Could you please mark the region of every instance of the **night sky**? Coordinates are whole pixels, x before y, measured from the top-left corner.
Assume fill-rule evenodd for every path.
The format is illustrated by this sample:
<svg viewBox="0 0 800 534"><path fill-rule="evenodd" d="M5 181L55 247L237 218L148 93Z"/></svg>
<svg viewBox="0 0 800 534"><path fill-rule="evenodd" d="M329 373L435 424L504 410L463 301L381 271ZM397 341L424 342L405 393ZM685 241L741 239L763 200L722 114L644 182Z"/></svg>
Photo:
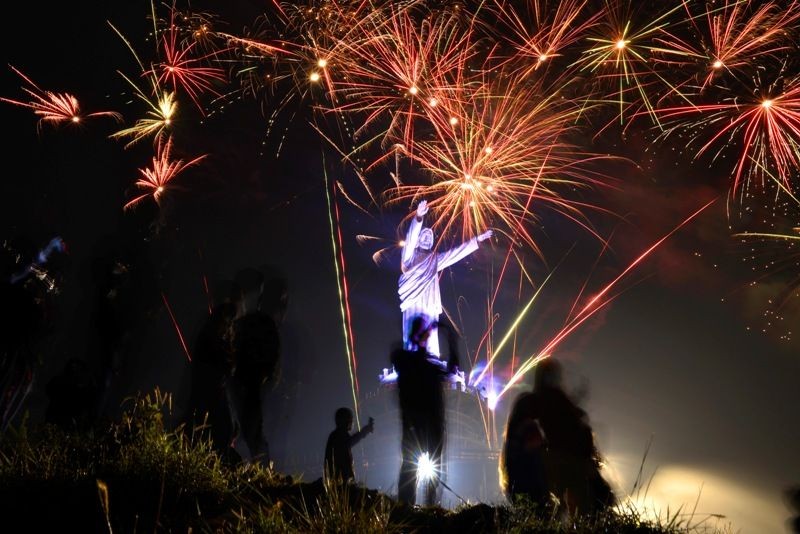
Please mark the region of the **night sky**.
<svg viewBox="0 0 800 534"><path fill-rule="evenodd" d="M648 496L660 508L698 505L696 519L720 513L742 532L781 532L789 515L782 492L800 480L798 407L800 403L798 337L780 338L799 325L800 307L795 297L768 326L768 299L780 292L788 277L779 273L755 286L747 246L732 237L725 208L730 167L717 162L692 162L678 142L656 145L645 129L630 128L623 137L613 130L592 141L594 149L633 158L639 166L621 163L606 170L617 179L616 188L598 193L595 201L615 214L589 214L599 233L613 236L610 249L593 268L602 247L588 232L547 213L535 230L547 263L526 251L526 267L540 280L563 259L541 299L522 323L517 341L521 352L536 350L561 322L586 278L595 289L614 278L634 258L707 201L719 200L664 244L618 286L624 290L611 305L580 328L553 355L564 363L570 388L580 391L620 494L631 489L650 441L644 468L645 481L654 473ZM206 161L177 178L181 185L164 208L165 232L159 254L163 275L160 284L190 345L208 310L203 275L214 290L244 267L272 266L289 281L289 309L283 332L285 377L297 377L299 400L273 417L270 442L278 469L302 471L307 481L319 477L325 436L332 430L334 408L352 404L332 252L323 170L363 201L356 179L308 123L309 113L299 104L282 115L280 127L268 135L256 103L242 99L200 122L195 114L175 127L186 155L210 153ZM28 406L35 420L42 417L47 401L43 386L71 356L92 359L97 344L93 330L90 267L102 241L119 227L131 183L153 155L148 140L128 150L107 136L118 128L110 119L98 118L81 126L37 127L32 111L0 102L5 175L0 184L2 238L24 236L39 246L59 234L69 245L50 352L44 356ZM84 2L33 8L18 2L6 7L6 27L0 35L3 64L14 65L44 89L75 94L86 110L117 110L129 118L136 115L118 71L137 72L134 59L106 20L118 27L138 50L147 48L149 2ZM356 474L370 486L392 491L397 469L370 458L381 442L398 448L396 415L376 379L401 331L396 286L400 268L397 248L376 265L371 254L397 241L397 228L411 205L362 212L340 198L341 224L364 417L376 416L376 430L359 453L378 468L365 469L357 460ZM127 366L116 402L133 392L158 386L174 394L178 412L188 393L189 366L166 311L162 308L141 329L141 357ZM471 356L486 325L486 301L508 244L497 239L448 271L442 279L443 303L464 329L465 353ZM211 2L193 6L219 12L232 34L256 18L262 8L260 2L243 0L220 7ZM452 473L452 487L466 498L500 501L499 487ZM499 323L511 321L520 308L514 272L495 305ZM10 68L0 72L0 96L21 100L23 82ZM497 432L501 432L513 391L497 407ZM492 465L479 475L497 478ZM359 244L360 234L381 238Z"/></svg>

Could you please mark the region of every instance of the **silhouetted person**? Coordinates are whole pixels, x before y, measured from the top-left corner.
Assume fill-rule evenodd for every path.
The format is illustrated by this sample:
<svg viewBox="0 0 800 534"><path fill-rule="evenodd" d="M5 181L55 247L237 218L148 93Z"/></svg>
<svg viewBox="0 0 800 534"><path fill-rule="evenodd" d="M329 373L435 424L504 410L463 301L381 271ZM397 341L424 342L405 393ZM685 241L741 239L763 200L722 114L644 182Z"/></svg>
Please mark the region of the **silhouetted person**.
<svg viewBox="0 0 800 534"><path fill-rule="evenodd" d="M398 500L414 505L416 498L417 468L421 458L426 453L436 472L427 482L425 501L426 506L435 504L439 481L445 436L445 416L443 386L448 374L436 358L431 356L426 349L427 342L432 330L432 326L425 316L417 316L412 322L408 341L415 350L397 349L392 354L392 363L397 374L397 384L402 425L402 460L398 485Z"/></svg>
<svg viewBox="0 0 800 534"><path fill-rule="evenodd" d="M273 319L280 335L281 353L274 372L275 378L267 390L262 400L266 409L264 415L265 432L269 438L271 459L278 462L285 461L291 456L293 445L288 427L296 416L300 385L303 379L308 377L311 370L305 364L304 355L298 352L295 325L287 324L286 319L289 303L289 290L287 278L281 271L271 265L261 265L258 269L264 277L263 289L258 308Z"/></svg>
<svg viewBox="0 0 800 534"><path fill-rule="evenodd" d="M785 491L785 497L793 515L787 522L793 532L800 534L800 485L797 485L790 488Z"/></svg>
<svg viewBox="0 0 800 534"><path fill-rule="evenodd" d="M535 454L526 455L526 446L535 451L536 432L541 432L543 441L539 448L544 469L543 473L546 487L570 512L590 513L609 508L615 501L613 493L599 471L599 454L595 446L593 434L585 412L573 402L563 389L561 366L555 359L549 358L538 364L535 372L533 392L521 394L515 401L507 425L504 464L509 494L529 492L534 499L541 501L541 476Z"/></svg>
<svg viewBox="0 0 800 534"><path fill-rule="evenodd" d="M241 290L242 297L238 314L234 324L234 368L232 380L232 390L238 434L244 441L248 449L244 459L269 465L269 451L263 428L263 396L265 384L274 381L277 373L280 350L279 333L274 319L268 314L260 309L264 282L263 275L255 269L246 269L239 272L236 277L236 283Z"/></svg>
<svg viewBox="0 0 800 534"><path fill-rule="evenodd" d="M231 450L233 430L227 392L233 369L234 349L234 323L237 312L237 302L229 293L221 302L215 305L201 328L196 341L191 364L191 388L188 412L193 424L201 424L205 421L210 427L209 434L215 448L222 457L227 457Z"/></svg>
<svg viewBox="0 0 800 534"><path fill-rule="evenodd" d="M4 432L19 412L33 387L37 364L41 361L44 352L43 341L53 326L53 308L55 296L58 292L59 273L52 260L58 259L58 253L65 251L64 244L60 238L56 238L43 248L38 250L32 241L22 236L11 240L4 240L0 249L0 304L3 309L3 319L0 323L0 435Z"/></svg>
<svg viewBox="0 0 800 534"><path fill-rule="evenodd" d="M83 432L90 429L95 419L96 413L96 401L98 389L91 371L87 363L83 360L70 357L61 373L52 378L46 386L46 393L49 400L45 415L46 422L56 425L66 431L76 431Z"/></svg>
<svg viewBox="0 0 800 534"><path fill-rule="evenodd" d="M122 389L120 382L130 375L132 362L139 354L149 320L162 305L159 265L152 260L160 255L154 252L158 233L158 206L153 202L144 202L133 209L124 212L116 232L103 238L99 244L92 260L92 277L95 290L94 301L94 324L98 335L99 345L98 357L100 394L98 401L98 414L103 416L113 389Z"/></svg>
<svg viewBox="0 0 800 534"><path fill-rule="evenodd" d="M335 415L336 428L330 434L326 443L324 465L324 475L328 480L352 482L355 478L352 448L365 437L374 430L374 419L370 417L368 424L361 428L357 433L351 434L354 418L352 411L345 406L336 410Z"/></svg>
<svg viewBox="0 0 800 534"><path fill-rule="evenodd" d="M523 397L519 397L512 407L504 437L504 444L501 457L502 476L501 485L508 499L513 502L519 496L525 496L530 502L543 506L548 502L548 492L545 479L543 453L544 436L536 419L521 412L525 406L525 402L519 402Z"/></svg>

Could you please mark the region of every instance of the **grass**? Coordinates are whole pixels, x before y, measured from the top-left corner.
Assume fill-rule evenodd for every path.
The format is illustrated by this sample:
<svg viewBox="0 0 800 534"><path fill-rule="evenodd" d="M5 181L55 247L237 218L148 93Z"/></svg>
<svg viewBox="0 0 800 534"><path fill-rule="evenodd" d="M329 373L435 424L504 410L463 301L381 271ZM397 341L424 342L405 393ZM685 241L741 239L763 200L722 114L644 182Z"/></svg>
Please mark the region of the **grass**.
<svg viewBox="0 0 800 534"><path fill-rule="evenodd" d="M539 509L523 500L512 505L469 504L450 511L438 507L412 508L397 502L393 497L365 488L296 480L257 466L234 466L225 464L214 451L203 428L166 430L163 421L171 408L169 396L158 391L130 400L122 419L84 434L68 434L48 425L29 430L25 421L0 439L0 510L5 524L23 525L25 531L131 532L360 533L450 532L460 534L487 532L530 533L660 533L721 532L679 511L657 519L644 519L632 505L593 517L566 517L556 509Z"/></svg>

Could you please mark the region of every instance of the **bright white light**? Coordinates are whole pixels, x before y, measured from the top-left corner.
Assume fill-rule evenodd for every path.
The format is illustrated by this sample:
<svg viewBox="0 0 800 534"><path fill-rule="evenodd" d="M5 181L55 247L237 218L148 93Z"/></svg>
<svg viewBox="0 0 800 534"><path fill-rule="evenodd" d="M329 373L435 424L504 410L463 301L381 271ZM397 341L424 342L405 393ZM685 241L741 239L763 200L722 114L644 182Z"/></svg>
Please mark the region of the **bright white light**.
<svg viewBox="0 0 800 534"><path fill-rule="evenodd" d="M434 479L436 475L436 466L429 456L427 452L421 454L418 459L417 476L418 481L422 482Z"/></svg>
<svg viewBox="0 0 800 534"><path fill-rule="evenodd" d="M418 92L418 88L415 86L411 86L409 89L409 93L412 95L416 95Z"/></svg>
<svg viewBox="0 0 800 534"><path fill-rule="evenodd" d="M619 39L616 43L616 48L620 50L624 49L626 46L626 41L622 39Z"/></svg>
<svg viewBox="0 0 800 534"><path fill-rule="evenodd" d="M498 400L496 392L492 390L488 394L487 398L487 402L488 408L492 411L494 411L497 405Z"/></svg>
<svg viewBox="0 0 800 534"><path fill-rule="evenodd" d="M320 80L320 74L317 72L312 72L309 77L310 81L312 82L316 82Z"/></svg>
<svg viewBox="0 0 800 534"><path fill-rule="evenodd" d="M764 100L761 105L765 108L770 108L772 104L772 100Z"/></svg>
<svg viewBox="0 0 800 534"><path fill-rule="evenodd" d="M398 244L398 246L403 247L405 246L405 240L400 240Z"/></svg>
<svg viewBox="0 0 800 534"><path fill-rule="evenodd" d="M432 97L432 98L429 99L429 104L431 107L435 107L438 105L438 101L437 99Z"/></svg>
<svg viewBox="0 0 800 534"><path fill-rule="evenodd" d="M451 125L455 126L458 122L458 119L455 117L451 117L449 120L450 125Z"/></svg>
<svg viewBox="0 0 800 534"><path fill-rule="evenodd" d="M318 67L323 68L325 68L327 65L328 64L327 59L323 58L320 58L317 63Z"/></svg>
<svg viewBox="0 0 800 534"><path fill-rule="evenodd" d="M722 61L718 59L712 64L712 65L714 69L718 69L722 67L724 65Z"/></svg>
<svg viewBox="0 0 800 534"><path fill-rule="evenodd" d="M493 152L493 148L490 146L486 146L484 150L486 154L491 154Z"/></svg>
<svg viewBox="0 0 800 534"><path fill-rule="evenodd" d="M547 60L548 58L547 54L544 54L544 53L540 55L538 59L539 62L543 62Z"/></svg>

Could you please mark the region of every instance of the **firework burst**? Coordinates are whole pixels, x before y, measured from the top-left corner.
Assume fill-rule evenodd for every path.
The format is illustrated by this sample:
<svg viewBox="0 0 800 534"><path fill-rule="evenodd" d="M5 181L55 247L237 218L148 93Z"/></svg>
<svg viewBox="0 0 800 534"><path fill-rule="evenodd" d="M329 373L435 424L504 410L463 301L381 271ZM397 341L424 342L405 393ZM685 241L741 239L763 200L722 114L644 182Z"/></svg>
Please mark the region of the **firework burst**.
<svg viewBox="0 0 800 534"><path fill-rule="evenodd" d="M149 70L144 72L144 76L153 75L159 84L170 83L176 93L180 88L189 96L199 110L204 111L199 99L200 94L208 92L220 97L213 84L227 82L223 69L216 67L210 67L206 64L212 60L217 60L221 51L215 51L195 57L194 50L198 45L197 40L185 45L178 40L180 31L175 22L176 12L171 10L169 26L163 33L160 42L160 49L164 59Z"/></svg>
<svg viewBox="0 0 800 534"><path fill-rule="evenodd" d="M606 92L601 99L616 103L618 123L623 124L625 117L646 114L658 125L658 117L654 111L659 100L670 95L680 94L677 87L669 81L657 68L656 58L680 58L686 56L686 51L679 47L669 47L659 40L675 21L675 16L680 10L680 4L641 23L642 13L635 10L628 3L605 0L602 18L589 29L589 34L586 40L591 43L591 47L582 51L581 56L573 65L580 70L595 75L599 90ZM646 113L638 113L643 108Z"/></svg>
<svg viewBox="0 0 800 534"><path fill-rule="evenodd" d="M123 119L119 113L107 111L90 113L84 115L81 111L78 99L69 93L57 93L41 89L28 77L11 65L12 70L22 78L30 86L21 88L32 99L26 102L0 97L0 101L32 109L39 118L36 128L40 128L44 124L56 125L65 123L78 124L85 118L94 117L110 117L119 122Z"/></svg>
<svg viewBox="0 0 800 534"><path fill-rule="evenodd" d="M513 3L497 0L493 9L497 14L499 23L510 31L503 39L509 41L514 52L507 62L517 66L516 70L524 77L549 63L555 58L563 55L564 51L584 37L586 31L601 17L601 12L586 15L587 0L571 0L556 2L555 8L548 0L530 0L526 3L524 11L516 9Z"/></svg>
<svg viewBox="0 0 800 534"><path fill-rule="evenodd" d="M157 96L153 99L143 92L126 76L121 76L133 86L136 97L147 105L148 109L144 118L137 119L133 126L115 132L110 137L114 139L131 137L131 140L125 145L127 149L141 140L152 136L155 141L160 141L161 137L172 124L178 106L174 92L163 91L156 86L154 88Z"/></svg>
<svg viewBox="0 0 800 534"><path fill-rule="evenodd" d="M502 84L486 84L462 106L430 115L437 135L431 140L418 141L414 151L405 151L405 155L419 166L432 179L429 185L400 184L388 193L393 202L425 198L437 216L434 225L442 233L449 233L459 223L462 237L477 235L492 226L497 226L513 237L518 237L536 249L535 241L523 223L535 218L536 211L545 208L552 209L588 228L583 210L590 206L578 200L565 198L561 192L606 184L605 177L591 168L593 161L601 157L583 151L567 141L581 108L573 101L561 98L558 93L542 87L525 89L513 80L503 80Z"/></svg>
<svg viewBox="0 0 800 534"><path fill-rule="evenodd" d="M152 167L140 169L140 178L133 184L138 188L147 192L134 198L124 205L124 209L130 209L146 197L151 196L159 204L171 181L184 170L204 159L206 155L199 156L186 163L182 160L175 160L171 159L172 143L171 137L164 143L160 138L157 144L156 154L152 161Z"/></svg>
<svg viewBox="0 0 800 534"><path fill-rule="evenodd" d="M682 38L665 29L660 40L665 47L683 51L683 56L673 56L671 65L684 70L694 64L702 80L699 85L702 92L714 82L723 81L726 74L736 79L745 76L761 63L786 54L791 47L792 36L797 32L796 24L800 17L800 7L797 0L793 0L785 7L771 1L758 5L754 2L738 0L725 0L721 3L708 1L691 3L683 0L687 22L692 28L692 37ZM702 5L702 13L694 13L694 5Z"/></svg>
<svg viewBox="0 0 800 534"><path fill-rule="evenodd" d="M455 103L470 84L465 74L470 60L476 53L470 27L456 14L418 14L409 9L394 10L387 15L377 11L358 26L358 31L336 45L335 59L343 75L330 77L331 102L335 113L353 115L352 122L360 124L353 133L353 139L365 139L362 147L377 139L386 147L400 142L411 152L416 141L415 123L418 118L426 118L431 110L442 107L446 102Z"/></svg>
<svg viewBox="0 0 800 534"><path fill-rule="evenodd" d="M686 130L694 142L707 137L696 153L696 158L716 148L715 160L729 150L738 150L733 175L732 190L736 192L756 178L762 186L767 172L773 173L786 189L793 190L792 176L800 164L800 75L787 78L779 74L772 83L764 83L758 78L753 93L744 97L737 95L717 103L665 108L657 111L662 118L675 121L664 134L668 135L677 130Z"/></svg>

